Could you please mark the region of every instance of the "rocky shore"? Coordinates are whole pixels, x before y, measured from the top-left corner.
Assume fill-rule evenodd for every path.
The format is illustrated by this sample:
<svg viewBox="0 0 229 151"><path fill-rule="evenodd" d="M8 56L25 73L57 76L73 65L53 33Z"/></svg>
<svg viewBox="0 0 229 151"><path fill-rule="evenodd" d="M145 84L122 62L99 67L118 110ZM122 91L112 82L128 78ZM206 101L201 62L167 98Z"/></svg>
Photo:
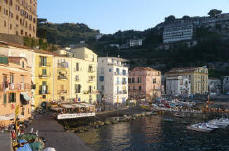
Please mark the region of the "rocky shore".
<svg viewBox="0 0 229 151"><path fill-rule="evenodd" d="M74 122L79 122L74 120L62 122L67 132L76 133L83 133L91 130L92 129L97 129L107 125L116 124L122 122L128 122L132 120L135 120L139 118L143 118L144 117L153 115L153 113L152 112L148 112L140 108L132 108L130 109L126 109L114 111L107 112L103 112L96 114L95 120L91 121L87 123L83 123L85 124L81 126L74 127Z"/></svg>

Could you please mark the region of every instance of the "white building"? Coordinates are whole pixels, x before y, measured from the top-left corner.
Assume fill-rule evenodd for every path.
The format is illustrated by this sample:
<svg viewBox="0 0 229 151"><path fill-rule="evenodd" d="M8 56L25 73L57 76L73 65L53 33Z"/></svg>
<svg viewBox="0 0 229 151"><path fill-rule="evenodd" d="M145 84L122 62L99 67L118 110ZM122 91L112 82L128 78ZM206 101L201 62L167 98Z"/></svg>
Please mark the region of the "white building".
<svg viewBox="0 0 229 151"><path fill-rule="evenodd" d="M223 80L223 90L224 94L229 94L229 76L225 76Z"/></svg>
<svg viewBox="0 0 229 151"><path fill-rule="evenodd" d="M101 93L101 97L106 103L111 104L121 104L125 103L128 98L128 68L126 65L127 60L121 59L122 58L108 57L102 57L98 58L98 89Z"/></svg>
<svg viewBox="0 0 229 151"><path fill-rule="evenodd" d="M163 43L170 43L182 41L187 40L192 40L193 36L193 25L191 24L171 24L173 25L166 26L164 27L163 38Z"/></svg>
<svg viewBox="0 0 229 151"><path fill-rule="evenodd" d="M214 78L210 78L208 79L208 83L209 91L210 95L219 95L221 92L221 80L219 79Z"/></svg>
<svg viewBox="0 0 229 151"><path fill-rule="evenodd" d="M189 79L185 77L181 76L174 76L170 77L166 77L166 94L169 95L177 96L178 95L187 96L191 94L191 84Z"/></svg>
<svg viewBox="0 0 229 151"><path fill-rule="evenodd" d="M138 39L136 40L130 40L129 43L130 48L131 47L142 46L143 42L143 40L142 39Z"/></svg>

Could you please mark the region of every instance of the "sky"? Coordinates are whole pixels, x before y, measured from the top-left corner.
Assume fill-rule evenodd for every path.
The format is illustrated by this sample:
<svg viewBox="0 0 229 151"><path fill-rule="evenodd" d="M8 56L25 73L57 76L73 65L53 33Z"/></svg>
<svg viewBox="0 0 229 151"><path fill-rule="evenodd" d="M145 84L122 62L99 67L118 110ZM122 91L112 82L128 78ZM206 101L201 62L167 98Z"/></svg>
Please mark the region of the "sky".
<svg viewBox="0 0 229 151"><path fill-rule="evenodd" d="M177 17L181 17L185 15L194 16L206 16L209 11L214 8L219 9L226 13L229 13L229 0L38 0L38 17L43 18L47 18L49 22L58 23L82 23L87 24L90 28L100 30L101 33L107 34L116 32L119 30L138 30L142 31L149 28L153 27L164 20L164 18L170 15L173 15Z"/></svg>

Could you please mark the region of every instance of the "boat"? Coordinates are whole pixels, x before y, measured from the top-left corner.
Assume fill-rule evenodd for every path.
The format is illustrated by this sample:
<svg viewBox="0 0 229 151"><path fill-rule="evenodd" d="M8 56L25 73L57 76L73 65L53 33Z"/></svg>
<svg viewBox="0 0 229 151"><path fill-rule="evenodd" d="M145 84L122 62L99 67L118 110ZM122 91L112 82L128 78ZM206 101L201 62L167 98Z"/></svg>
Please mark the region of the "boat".
<svg viewBox="0 0 229 151"><path fill-rule="evenodd" d="M225 128L229 125L227 123L220 121L216 119L214 120L212 120L208 122L208 123L216 126L220 128Z"/></svg>
<svg viewBox="0 0 229 151"><path fill-rule="evenodd" d="M208 128L214 129L218 129L219 127L213 124L207 122L206 125Z"/></svg>
<svg viewBox="0 0 229 151"><path fill-rule="evenodd" d="M208 128L206 125L206 123L197 123L199 124L194 124L190 126L187 126L187 130L188 129L199 132L208 132L208 133L214 130L212 128Z"/></svg>
<svg viewBox="0 0 229 151"><path fill-rule="evenodd" d="M185 115L180 113L175 113L174 116L177 117L181 118L185 117Z"/></svg>

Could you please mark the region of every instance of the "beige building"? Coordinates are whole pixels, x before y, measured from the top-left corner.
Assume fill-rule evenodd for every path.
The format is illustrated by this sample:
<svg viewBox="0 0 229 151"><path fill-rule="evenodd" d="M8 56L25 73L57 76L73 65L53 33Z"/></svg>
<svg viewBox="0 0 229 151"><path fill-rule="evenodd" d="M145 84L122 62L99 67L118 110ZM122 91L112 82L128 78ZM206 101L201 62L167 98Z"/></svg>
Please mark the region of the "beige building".
<svg viewBox="0 0 229 151"><path fill-rule="evenodd" d="M179 76L183 76L183 78L187 78L191 83L191 94L204 94L208 93L208 68L206 67L192 67L188 68L175 68L164 74L166 78L170 77Z"/></svg>
<svg viewBox="0 0 229 151"><path fill-rule="evenodd" d="M0 33L6 34L23 36L32 37L36 38L37 22L37 0L1 0L0 3Z"/></svg>

